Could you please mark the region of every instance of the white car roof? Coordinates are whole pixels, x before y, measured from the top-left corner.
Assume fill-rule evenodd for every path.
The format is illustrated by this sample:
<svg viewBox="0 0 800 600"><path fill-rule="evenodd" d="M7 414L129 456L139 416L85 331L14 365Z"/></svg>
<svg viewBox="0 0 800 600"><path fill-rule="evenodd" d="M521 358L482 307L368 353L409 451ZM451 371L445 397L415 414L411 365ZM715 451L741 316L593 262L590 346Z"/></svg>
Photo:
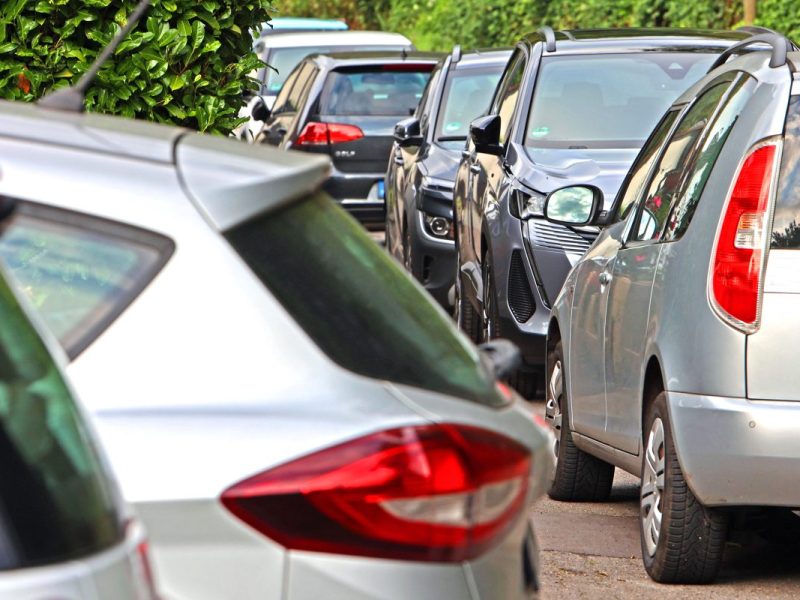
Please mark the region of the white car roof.
<svg viewBox="0 0 800 600"><path fill-rule="evenodd" d="M335 45L339 46L382 45L412 46L412 42L402 34L387 32L365 31L316 31L314 32L282 33L278 35L262 37L259 41L266 48L309 47Z"/></svg>

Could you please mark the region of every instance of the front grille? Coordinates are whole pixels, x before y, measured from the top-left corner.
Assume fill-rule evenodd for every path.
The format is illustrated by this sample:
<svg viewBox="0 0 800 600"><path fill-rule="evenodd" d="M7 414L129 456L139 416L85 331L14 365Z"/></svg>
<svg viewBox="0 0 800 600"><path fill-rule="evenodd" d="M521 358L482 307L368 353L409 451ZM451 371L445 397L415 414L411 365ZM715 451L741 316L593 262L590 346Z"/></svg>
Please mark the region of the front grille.
<svg viewBox="0 0 800 600"><path fill-rule="evenodd" d="M520 250L514 250L512 254L509 272L508 285L508 297L509 307L514 317L518 322L523 323L529 320L535 311L535 302L533 297L525 270Z"/></svg>
<svg viewBox="0 0 800 600"><path fill-rule="evenodd" d="M598 235L597 230L575 230L565 226L542 220L534 220L532 224L532 240L534 244L541 247L583 254L587 251Z"/></svg>

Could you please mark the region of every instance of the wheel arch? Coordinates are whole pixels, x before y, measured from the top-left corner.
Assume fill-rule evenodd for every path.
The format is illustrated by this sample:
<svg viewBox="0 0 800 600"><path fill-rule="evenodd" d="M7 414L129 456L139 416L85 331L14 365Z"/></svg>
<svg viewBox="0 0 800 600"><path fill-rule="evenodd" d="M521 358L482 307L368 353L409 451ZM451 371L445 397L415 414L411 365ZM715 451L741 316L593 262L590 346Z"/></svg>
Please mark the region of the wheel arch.
<svg viewBox="0 0 800 600"><path fill-rule="evenodd" d="M642 400L641 425L642 437L644 436L645 422L650 405L661 392L666 391L665 379L660 358L655 354L651 354L646 364L642 384Z"/></svg>

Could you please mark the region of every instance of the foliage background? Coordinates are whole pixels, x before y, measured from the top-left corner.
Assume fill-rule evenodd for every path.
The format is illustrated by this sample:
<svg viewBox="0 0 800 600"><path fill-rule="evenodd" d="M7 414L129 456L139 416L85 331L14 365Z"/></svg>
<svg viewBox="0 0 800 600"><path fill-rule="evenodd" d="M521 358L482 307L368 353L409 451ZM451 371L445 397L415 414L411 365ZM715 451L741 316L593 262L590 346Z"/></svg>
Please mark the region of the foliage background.
<svg viewBox="0 0 800 600"><path fill-rule="evenodd" d="M87 109L182 125L203 131L227 134L238 122L237 115L244 89L253 86L248 74L262 64L252 51L252 30L269 19L270 0L152 0L151 8L103 69L87 94ZM75 82L134 9L137 0L1 0L0 5L0 98L32 101L52 90Z"/></svg>
<svg viewBox="0 0 800 600"><path fill-rule="evenodd" d="M397 31L406 35L422 50L447 50L457 43L465 47L487 47L513 44L516 40L545 24L558 28L583 28L624 26L717 28L730 29L741 24L743 13L742 0L279 0L280 15L345 18L353 28L378 28ZM782 31L796 40L800 39L800 11L796 0L758 0L758 16L756 24Z"/></svg>

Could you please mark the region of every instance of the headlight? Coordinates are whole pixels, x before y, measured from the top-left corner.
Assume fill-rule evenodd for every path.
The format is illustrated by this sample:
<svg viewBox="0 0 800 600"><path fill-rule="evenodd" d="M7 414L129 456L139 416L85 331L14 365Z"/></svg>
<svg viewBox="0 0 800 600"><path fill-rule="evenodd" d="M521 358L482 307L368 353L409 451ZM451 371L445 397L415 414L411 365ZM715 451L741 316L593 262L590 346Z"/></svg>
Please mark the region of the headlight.
<svg viewBox="0 0 800 600"><path fill-rule="evenodd" d="M454 240L454 231L452 222L453 221L445 217L423 213L424 221L426 232L433 237L444 240Z"/></svg>
<svg viewBox="0 0 800 600"><path fill-rule="evenodd" d="M512 214L516 208L516 216L522 220L535 216L544 216L545 195L534 192L525 192L520 190L516 190L513 195L514 199L512 206Z"/></svg>

